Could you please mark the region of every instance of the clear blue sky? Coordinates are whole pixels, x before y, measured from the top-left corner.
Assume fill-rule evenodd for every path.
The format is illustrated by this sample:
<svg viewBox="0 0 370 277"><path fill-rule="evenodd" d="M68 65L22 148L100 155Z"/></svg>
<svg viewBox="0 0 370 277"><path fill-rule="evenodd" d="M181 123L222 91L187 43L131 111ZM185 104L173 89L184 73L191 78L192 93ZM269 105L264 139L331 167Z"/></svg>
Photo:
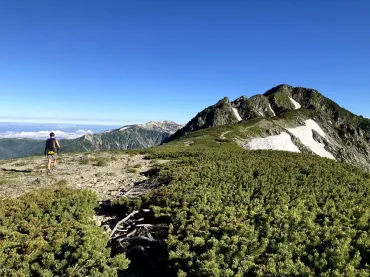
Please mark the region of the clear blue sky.
<svg viewBox="0 0 370 277"><path fill-rule="evenodd" d="M314 88L355 113L370 117L370 0L226 0L222 1L186 0L137 0L125 1L65 0L61 1L39 0L1 0L0 5L0 119L10 121L89 122L121 125L156 120L171 119L180 123L185 123L201 110L227 95L232 100L242 95L250 96L264 92L274 86L283 83Z"/></svg>

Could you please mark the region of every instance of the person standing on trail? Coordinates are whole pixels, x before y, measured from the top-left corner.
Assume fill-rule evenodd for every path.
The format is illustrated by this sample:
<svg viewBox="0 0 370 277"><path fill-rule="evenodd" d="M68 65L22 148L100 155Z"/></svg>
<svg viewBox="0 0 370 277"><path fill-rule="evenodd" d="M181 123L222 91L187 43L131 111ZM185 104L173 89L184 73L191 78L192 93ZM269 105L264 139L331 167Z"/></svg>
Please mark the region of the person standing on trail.
<svg viewBox="0 0 370 277"><path fill-rule="evenodd" d="M44 153L47 157L48 161L48 167L47 165L48 171L48 173L51 173L50 166L51 168L51 164L53 161L53 169L55 168L57 161L57 153L60 149L60 146L58 141L55 137L55 135L52 131L50 134L50 138L46 140L45 149Z"/></svg>

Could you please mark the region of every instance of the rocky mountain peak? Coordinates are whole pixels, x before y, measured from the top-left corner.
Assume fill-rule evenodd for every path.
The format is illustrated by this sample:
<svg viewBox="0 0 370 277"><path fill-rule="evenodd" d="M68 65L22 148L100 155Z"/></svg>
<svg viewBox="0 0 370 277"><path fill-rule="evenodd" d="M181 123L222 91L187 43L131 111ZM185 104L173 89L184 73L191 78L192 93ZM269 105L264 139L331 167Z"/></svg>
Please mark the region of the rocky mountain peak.
<svg viewBox="0 0 370 277"><path fill-rule="evenodd" d="M287 84L281 84L277 86L272 88L264 93L263 95L265 96L269 96L275 93L280 92L286 92L291 93L293 91L293 87Z"/></svg>
<svg viewBox="0 0 370 277"><path fill-rule="evenodd" d="M216 106L221 105L228 104L230 102L228 97L225 97L223 98L216 103Z"/></svg>
<svg viewBox="0 0 370 277"><path fill-rule="evenodd" d="M174 132L184 126L169 120L166 121L151 121L144 124L139 124L135 126L143 128L150 130L156 130L165 132L174 133Z"/></svg>
<svg viewBox="0 0 370 277"><path fill-rule="evenodd" d="M262 136L279 136L255 142L269 143L278 139L284 140L292 148L310 152L314 148L313 153L325 153L326 157L333 157L337 160L358 163L370 168L370 120L356 115L341 107L335 102L313 89L300 87L293 87L286 84L282 84L273 88L262 94L258 94L251 97L242 96L231 102L225 97L212 106L210 106L197 114L186 126L175 133L167 142L181 137L186 137L188 133L202 129L223 125L240 124L247 124L251 120L264 122L265 127L260 130L258 126L254 129L259 131ZM317 147L308 149L307 145ZM320 135L325 133L327 137Z"/></svg>

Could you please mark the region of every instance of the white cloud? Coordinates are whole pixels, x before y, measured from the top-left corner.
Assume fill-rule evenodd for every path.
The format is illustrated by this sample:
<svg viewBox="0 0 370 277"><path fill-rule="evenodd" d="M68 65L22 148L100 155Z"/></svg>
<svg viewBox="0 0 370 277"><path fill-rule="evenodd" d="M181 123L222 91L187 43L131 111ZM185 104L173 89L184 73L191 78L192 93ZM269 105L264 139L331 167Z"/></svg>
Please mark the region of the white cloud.
<svg viewBox="0 0 370 277"><path fill-rule="evenodd" d="M78 130L74 132L65 132L58 130L44 130L46 131L28 132L18 132L8 131L4 133L0 133L0 138L24 138L41 139L45 139L49 137L50 132L54 132L56 137L56 138L61 139L72 139L83 136L84 135L89 133L90 134L94 133L90 130Z"/></svg>

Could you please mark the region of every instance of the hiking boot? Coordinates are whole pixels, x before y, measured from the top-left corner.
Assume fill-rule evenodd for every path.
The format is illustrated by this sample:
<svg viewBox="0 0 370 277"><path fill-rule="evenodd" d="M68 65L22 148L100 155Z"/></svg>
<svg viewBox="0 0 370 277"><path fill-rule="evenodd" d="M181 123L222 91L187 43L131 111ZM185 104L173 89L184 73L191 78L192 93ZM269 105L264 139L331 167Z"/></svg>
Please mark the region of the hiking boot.
<svg viewBox="0 0 370 277"><path fill-rule="evenodd" d="M51 174L52 173L50 169L48 169L47 172L47 174Z"/></svg>

